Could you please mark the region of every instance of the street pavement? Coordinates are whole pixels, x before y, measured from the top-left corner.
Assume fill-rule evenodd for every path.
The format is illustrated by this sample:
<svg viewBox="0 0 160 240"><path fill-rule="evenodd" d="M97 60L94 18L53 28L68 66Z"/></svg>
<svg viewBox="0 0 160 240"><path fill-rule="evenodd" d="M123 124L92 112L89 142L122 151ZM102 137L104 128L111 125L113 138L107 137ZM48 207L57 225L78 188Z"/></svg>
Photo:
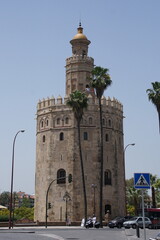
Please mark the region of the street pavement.
<svg viewBox="0 0 160 240"><path fill-rule="evenodd" d="M43 227L16 227L13 229L4 228L0 228L0 240L136 240L134 239L140 240L144 240L144 230L140 228L140 238L137 238L135 229L116 229L118 228L111 229L107 227L105 227L101 229L87 229L80 227L66 227L62 226L64 227L48 227L47 229ZM154 230L146 229L146 240L150 237L154 237L160 230Z"/></svg>

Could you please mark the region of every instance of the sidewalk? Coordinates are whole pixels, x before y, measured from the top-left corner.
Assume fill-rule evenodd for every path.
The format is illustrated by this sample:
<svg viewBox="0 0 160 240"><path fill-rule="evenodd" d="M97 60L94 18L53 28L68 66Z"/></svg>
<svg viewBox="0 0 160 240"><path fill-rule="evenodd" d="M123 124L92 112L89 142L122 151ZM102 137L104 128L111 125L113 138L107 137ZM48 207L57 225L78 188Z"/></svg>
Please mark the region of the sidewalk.
<svg viewBox="0 0 160 240"><path fill-rule="evenodd" d="M137 236L136 229L129 228L131 229L125 229L125 233L127 240L136 240L134 239L140 240L144 240L144 231L143 229L139 229L140 231L140 237L138 238ZM151 229L151 230L146 228L146 240L149 240L150 237L155 237L160 231L160 229Z"/></svg>

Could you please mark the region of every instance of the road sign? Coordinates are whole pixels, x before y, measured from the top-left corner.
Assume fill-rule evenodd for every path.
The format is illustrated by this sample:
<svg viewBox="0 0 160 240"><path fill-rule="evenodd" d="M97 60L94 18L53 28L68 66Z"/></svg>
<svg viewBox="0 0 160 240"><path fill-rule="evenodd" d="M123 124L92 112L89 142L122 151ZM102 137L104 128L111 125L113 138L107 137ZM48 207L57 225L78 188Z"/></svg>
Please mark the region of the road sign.
<svg viewBox="0 0 160 240"><path fill-rule="evenodd" d="M137 189L150 189L150 174L148 173L134 173L134 187Z"/></svg>

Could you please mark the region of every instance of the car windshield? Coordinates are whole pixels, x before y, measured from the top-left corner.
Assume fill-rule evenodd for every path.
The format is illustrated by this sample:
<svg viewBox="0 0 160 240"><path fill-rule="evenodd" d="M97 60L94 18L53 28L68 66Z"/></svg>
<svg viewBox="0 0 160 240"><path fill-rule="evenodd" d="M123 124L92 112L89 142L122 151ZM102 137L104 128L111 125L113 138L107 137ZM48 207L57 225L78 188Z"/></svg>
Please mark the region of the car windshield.
<svg viewBox="0 0 160 240"><path fill-rule="evenodd" d="M117 217L112 220L118 220L122 218L123 217Z"/></svg>
<svg viewBox="0 0 160 240"><path fill-rule="evenodd" d="M137 217L134 217L130 219L130 221L137 220Z"/></svg>

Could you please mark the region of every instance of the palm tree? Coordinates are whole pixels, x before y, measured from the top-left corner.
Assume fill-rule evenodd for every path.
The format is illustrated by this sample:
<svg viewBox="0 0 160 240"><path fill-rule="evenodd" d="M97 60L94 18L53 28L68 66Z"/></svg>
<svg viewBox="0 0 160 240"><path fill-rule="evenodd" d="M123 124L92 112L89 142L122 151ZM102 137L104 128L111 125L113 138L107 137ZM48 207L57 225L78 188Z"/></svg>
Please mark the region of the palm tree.
<svg viewBox="0 0 160 240"><path fill-rule="evenodd" d="M156 106L158 114L159 122L159 133L160 131L160 82L152 82L152 85L153 89L147 89L146 92L148 93L148 97L151 102Z"/></svg>
<svg viewBox="0 0 160 240"><path fill-rule="evenodd" d="M138 209L140 208L141 196L141 190L137 189L136 189L132 186L133 187L129 186L131 187L127 187L126 196L127 194L127 204L130 206L134 206L134 215L138 215Z"/></svg>
<svg viewBox="0 0 160 240"><path fill-rule="evenodd" d="M97 96L99 105L100 121L100 130L101 128L100 135L100 140L101 138L100 144L101 148L100 167L100 213L99 211L100 226L103 227L102 222L103 201L103 134L102 115L102 110L101 99L105 90L109 86L110 86L112 82L110 78L110 76L108 72L109 71L108 69L97 66L92 70L92 77L90 80L90 86L94 88Z"/></svg>
<svg viewBox="0 0 160 240"><path fill-rule="evenodd" d="M155 208L156 208L156 197L155 194L156 196L155 191L155 185L157 181L157 176L155 175L150 174L150 180L151 186L152 200L152 207Z"/></svg>
<svg viewBox="0 0 160 240"><path fill-rule="evenodd" d="M81 93L81 92L77 90L70 94L70 98L67 101L67 105L71 107L74 113L75 118L77 122L78 137L79 151L80 159L81 169L82 183L83 187L84 201L84 209L85 223L87 219L87 205L86 188L85 183L84 168L82 155L81 142L80 127L80 123L84 113L84 109L86 109L88 105L88 102L87 104L88 99L85 93Z"/></svg>
<svg viewBox="0 0 160 240"><path fill-rule="evenodd" d="M133 205L134 209L134 215L138 215L141 207L140 208L141 202L141 190L139 189L135 189L134 186L134 178L130 178L132 179L127 179L126 182L126 194L127 204L127 208L132 207ZM144 196L145 202L148 202L149 198L149 196L147 192L147 190L144 191Z"/></svg>

